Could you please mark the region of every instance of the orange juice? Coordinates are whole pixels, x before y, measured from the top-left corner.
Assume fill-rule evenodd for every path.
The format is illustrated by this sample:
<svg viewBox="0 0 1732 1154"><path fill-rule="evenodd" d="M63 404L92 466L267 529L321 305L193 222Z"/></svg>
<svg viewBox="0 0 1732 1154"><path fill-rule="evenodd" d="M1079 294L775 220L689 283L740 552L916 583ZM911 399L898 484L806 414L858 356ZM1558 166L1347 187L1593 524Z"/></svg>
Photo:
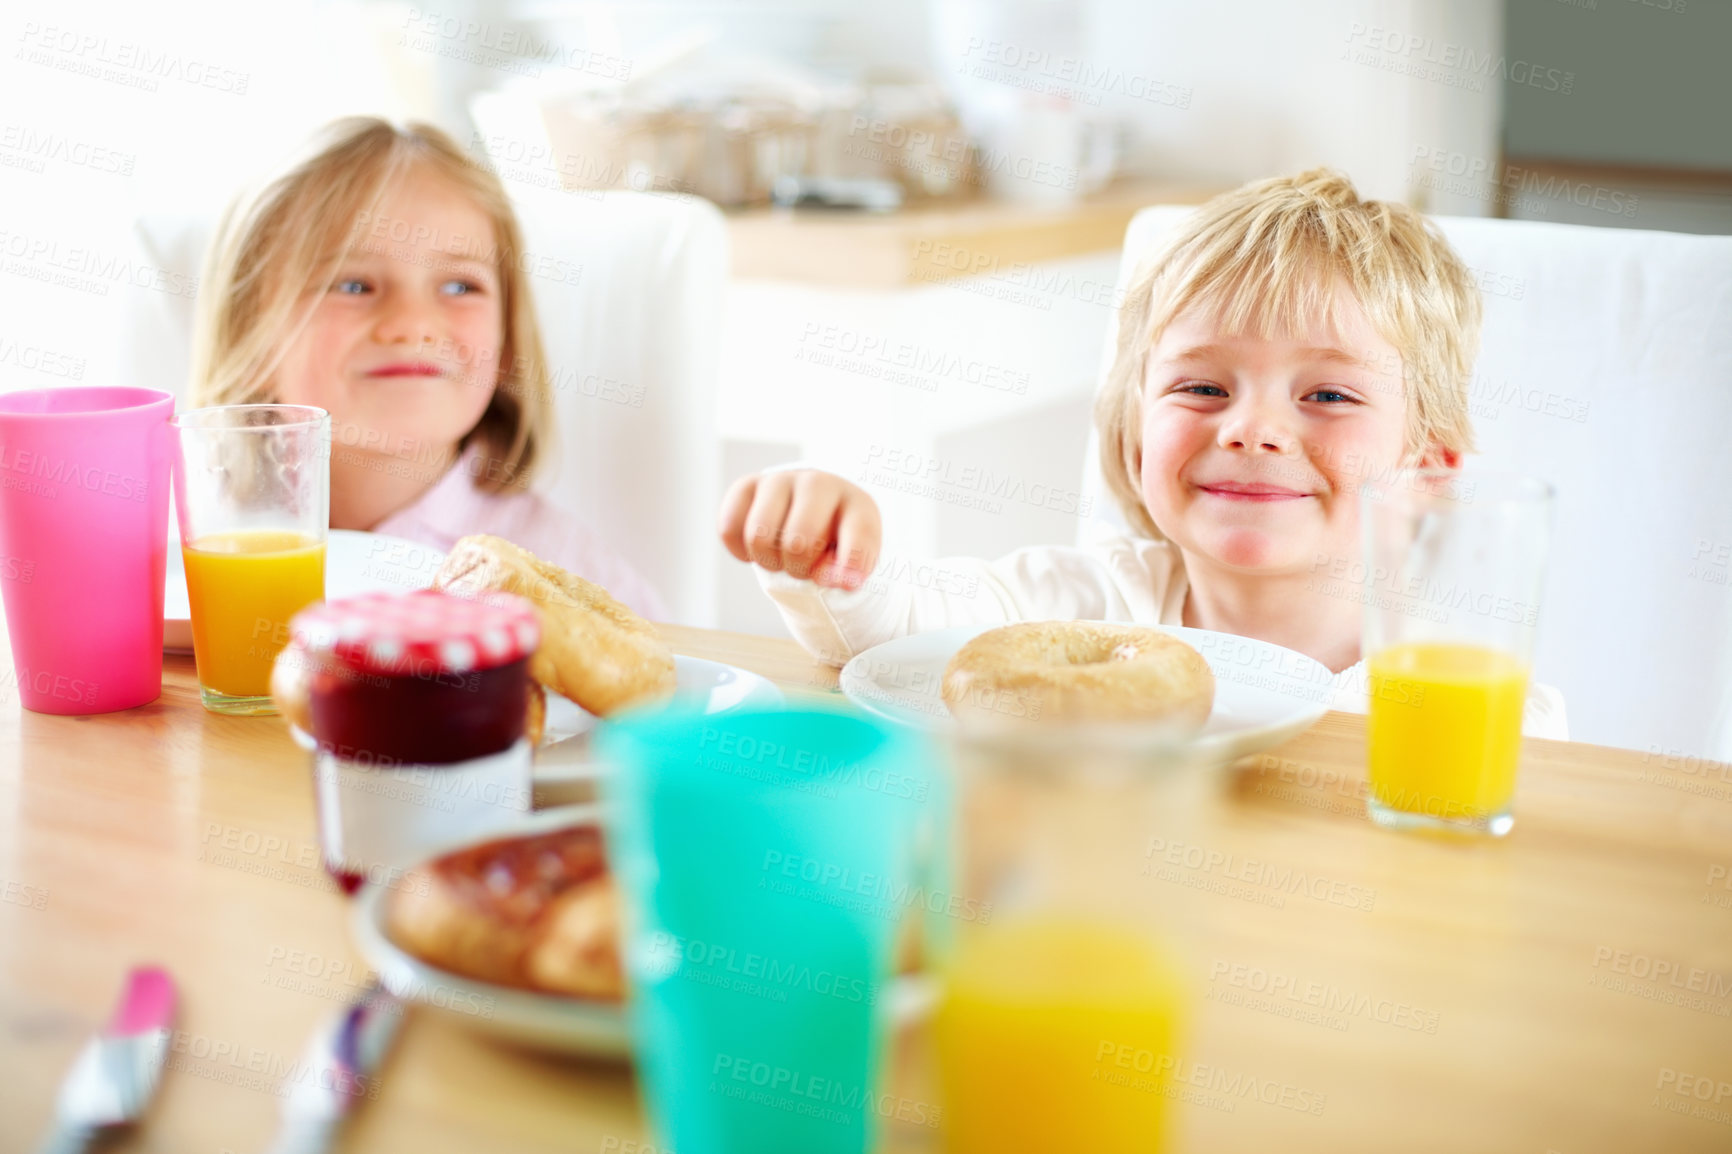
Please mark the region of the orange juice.
<svg viewBox="0 0 1732 1154"><path fill-rule="evenodd" d="M294 531L251 530L206 535L183 547L198 676L202 687L230 697L268 696L271 664L288 639L288 621L297 611L324 597L325 545Z"/></svg>
<svg viewBox="0 0 1732 1154"><path fill-rule="evenodd" d="M1471 644L1418 642L1391 646L1369 659L1370 704L1368 722L1370 784L1375 798L1388 808L1453 820L1481 819L1506 810L1513 795L1529 669L1514 655Z"/></svg>
<svg viewBox="0 0 1732 1154"><path fill-rule="evenodd" d="M947 1148L953 1154L1004 1154L1077 1150L1100 1154L1134 1151L1155 1154L1161 1147L1171 1075L1177 1064L1173 1043L1184 1004L1183 983L1173 964L1152 941L1128 927L1056 917L972 929L962 942L946 976L945 996L934 1021L944 1093Z"/></svg>

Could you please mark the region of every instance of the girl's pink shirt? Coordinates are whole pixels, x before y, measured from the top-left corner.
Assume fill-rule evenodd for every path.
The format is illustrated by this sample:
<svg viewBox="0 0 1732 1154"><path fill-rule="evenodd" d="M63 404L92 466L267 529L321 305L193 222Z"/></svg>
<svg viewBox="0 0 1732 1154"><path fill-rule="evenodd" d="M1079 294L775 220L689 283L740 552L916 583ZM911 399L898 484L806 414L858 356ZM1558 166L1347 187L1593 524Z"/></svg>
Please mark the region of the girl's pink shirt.
<svg viewBox="0 0 1732 1154"><path fill-rule="evenodd" d="M655 621L667 620L666 606L657 592L632 566L578 519L539 494L529 492L487 493L473 484L479 451L471 449L420 500L379 522L372 531L404 538L448 552L459 538L480 532L502 537L546 560L601 586L639 615Z"/></svg>

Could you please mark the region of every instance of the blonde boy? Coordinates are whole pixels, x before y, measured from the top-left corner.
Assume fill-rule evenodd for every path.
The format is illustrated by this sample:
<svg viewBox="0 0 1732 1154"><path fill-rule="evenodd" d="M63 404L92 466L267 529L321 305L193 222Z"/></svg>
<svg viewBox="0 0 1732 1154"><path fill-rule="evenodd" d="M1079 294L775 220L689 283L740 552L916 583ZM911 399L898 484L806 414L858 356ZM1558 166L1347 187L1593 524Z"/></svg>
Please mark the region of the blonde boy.
<svg viewBox="0 0 1732 1154"><path fill-rule="evenodd" d="M1469 272L1434 227L1403 205L1362 200L1344 175L1320 169L1247 185L1203 205L1169 246L1133 278L1121 313L1116 359L1095 407L1103 473L1133 532L1080 548L1045 546L1025 548L997 561L947 559L945 571L965 574L967 593L866 580L876 561L882 534L876 504L863 489L831 474L795 468L742 478L728 493L721 512L722 540L738 559L752 561L795 636L814 654L833 663L896 636L948 626L1056 618L1187 625L1266 640L1309 655L1336 673L1332 706L1363 709L1364 679L1359 650L1360 605L1316 573L1358 552L1357 482L1410 464L1455 469L1474 445L1466 394L1478 343L1481 301ZM1523 726L1530 735L1566 736L1563 702L1555 688L1535 684Z"/></svg>

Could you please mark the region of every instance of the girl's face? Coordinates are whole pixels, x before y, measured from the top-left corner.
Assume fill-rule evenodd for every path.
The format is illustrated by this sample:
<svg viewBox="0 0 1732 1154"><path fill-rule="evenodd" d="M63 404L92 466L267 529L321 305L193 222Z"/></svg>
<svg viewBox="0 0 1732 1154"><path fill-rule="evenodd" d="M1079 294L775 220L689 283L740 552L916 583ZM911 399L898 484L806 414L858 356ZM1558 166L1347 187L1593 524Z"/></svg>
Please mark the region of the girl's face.
<svg viewBox="0 0 1732 1154"><path fill-rule="evenodd" d="M487 408L498 378L505 321L492 221L453 184L423 169L410 172L381 198L374 212L357 227L334 282L320 293L309 322L288 347L273 380L277 401L320 406L331 412L333 447L440 461L475 426Z"/></svg>
<svg viewBox="0 0 1732 1154"><path fill-rule="evenodd" d="M1221 336L1208 310L1191 309L1172 320L1151 352L1144 381L1141 480L1143 501L1157 527L1181 549L1226 568L1268 575L1311 572L1320 561L1358 556L1358 481L1403 462L1406 406L1401 356L1372 326L1349 288L1337 286L1338 332L1323 328L1274 340ZM1455 453L1434 454L1430 463L1456 464Z"/></svg>

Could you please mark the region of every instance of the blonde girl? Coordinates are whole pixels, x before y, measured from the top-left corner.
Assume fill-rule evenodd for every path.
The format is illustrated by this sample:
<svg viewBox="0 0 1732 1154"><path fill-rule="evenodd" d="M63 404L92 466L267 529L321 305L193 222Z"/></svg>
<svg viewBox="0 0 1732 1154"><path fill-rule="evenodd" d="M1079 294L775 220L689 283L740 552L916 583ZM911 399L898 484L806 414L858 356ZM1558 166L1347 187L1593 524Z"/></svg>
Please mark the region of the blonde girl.
<svg viewBox="0 0 1732 1154"><path fill-rule="evenodd" d="M528 485L553 446L550 375L529 287L522 233L501 183L436 127L356 117L339 120L320 131L291 163L236 200L225 216L207 257L194 340L192 402L197 405L278 402L319 406L332 414L331 526L401 536L446 550L460 536L483 531L501 536L602 585L638 611L663 617L660 598L615 551Z"/></svg>

